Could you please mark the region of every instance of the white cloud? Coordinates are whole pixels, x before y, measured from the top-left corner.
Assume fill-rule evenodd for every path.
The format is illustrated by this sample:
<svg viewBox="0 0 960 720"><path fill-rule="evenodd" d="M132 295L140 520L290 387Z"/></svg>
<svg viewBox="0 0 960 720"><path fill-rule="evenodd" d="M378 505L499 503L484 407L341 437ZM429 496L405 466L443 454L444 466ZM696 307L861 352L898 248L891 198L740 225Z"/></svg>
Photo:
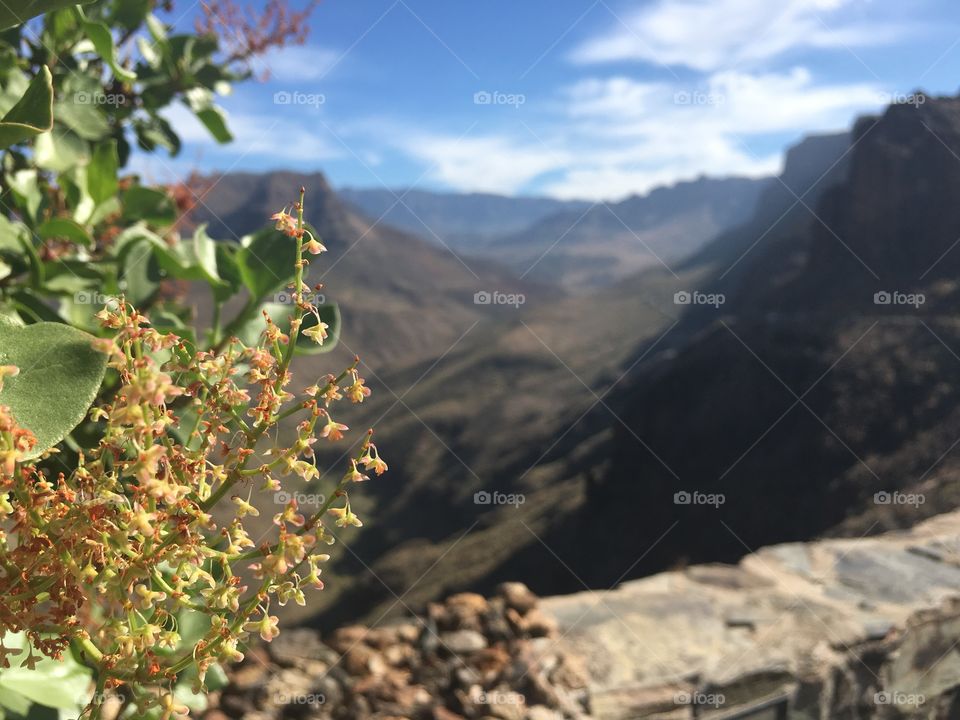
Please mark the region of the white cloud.
<svg viewBox="0 0 960 720"><path fill-rule="evenodd" d="M294 114L273 111L261 114L236 112L227 114L227 124L234 136L234 141L226 146L219 145L205 128L187 108L181 105L175 105L165 115L175 128L185 144L189 143L215 155L220 148L234 160L243 157L269 159L267 166L276 167L286 163L301 165L305 162L317 163L343 156L339 146L323 137L320 124L309 122L310 110L301 108Z"/></svg>
<svg viewBox="0 0 960 720"><path fill-rule="evenodd" d="M293 45L272 49L263 56L252 60L253 71L258 75L268 74L271 80L285 84L302 84L314 82L323 79L338 63L341 57L340 53L332 49L310 45Z"/></svg>
<svg viewBox="0 0 960 720"><path fill-rule="evenodd" d="M851 48L884 44L902 35L905 27L891 23L851 23L838 15L855 0L657 0L643 8L616 20L606 33L590 39L574 49L571 59L579 65L621 61L644 61L669 66L685 66L706 72L725 67L768 60L796 48Z"/></svg>
<svg viewBox="0 0 960 720"><path fill-rule="evenodd" d="M870 84L816 85L806 69L797 68L784 73L754 74L730 71L717 73L697 87L638 82L624 77L586 80L567 88L570 144L591 150L576 154L577 163L544 188L550 194L563 197L617 197L681 179L690 179L703 174L757 176L775 174L781 165L780 152L758 152L750 147L766 137L843 130L859 111L878 109L884 102L879 88Z"/></svg>
<svg viewBox="0 0 960 720"><path fill-rule="evenodd" d="M433 167L427 175L460 191L541 192L561 198L617 199L661 185L705 175L769 176L780 171L781 151L771 150L767 138L797 137L814 132L837 131L847 128L858 113L881 108L885 99L878 86L866 83L817 85L808 70L796 68L780 73L718 72L691 86L662 82L641 82L625 76L585 79L561 90L559 111L547 116L523 116L524 123L480 137L428 136L399 131L382 134L397 138L400 149Z"/></svg>
<svg viewBox="0 0 960 720"><path fill-rule="evenodd" d="M458 190L505 193L514 193L545 173L565 166L573 160L564 149L544 147L535 142L529 143L500 136L466 137L462 138L444 135L418 135L403 144L403 151L429 164L428 176Z"/></svg>

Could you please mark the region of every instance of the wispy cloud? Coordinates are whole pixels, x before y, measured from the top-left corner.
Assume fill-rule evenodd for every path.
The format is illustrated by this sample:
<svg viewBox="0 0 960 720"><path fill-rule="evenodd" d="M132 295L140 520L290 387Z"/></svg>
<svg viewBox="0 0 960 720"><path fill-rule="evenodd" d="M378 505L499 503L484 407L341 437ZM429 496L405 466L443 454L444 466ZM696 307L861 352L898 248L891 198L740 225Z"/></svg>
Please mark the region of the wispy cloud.
<svg viewBox="0 0 960 720"><path fill-rule="evenodd" d="M270 79L282 83L295 83L300 84L314 82L327 76L338 63L341 53L329 48L312 45L293 45L272 49L263 56L255 59L252 67L257 75L268 74Z"/></svg>
<svg viewBox="0 0 960 720"><path fill-rule="evenodd" d="M657 0L652 4L624 15L611 24L607 31L580 44L569 56L579 65L624 61L642 61L668 66L683 66L705 71L769 60L797 48L851 48L884 44L899 38L906 30L902 24L853 22L843 17L842 9L859 1L854 0Z"/></svg>
<svg viewBox="0 0 960 720"><path fill-rule="evenodd" d="M428 176L458 190L512 193L521 190L543 174L568 165L573 159L568 151L558 147L545 147L506 136L458 137L439 134L418 134L402 143L401 149L429 165Z"/></svg>
<svg viewBox="0 0 960 720"><path fill-rule="evenodd" d="M584 79L561 90L555 112L547 116L530 117L514 129L500 129L498 133L460 139L445 135L418 135L411 141L408 133L394 133L402 150L432 167L430 177L458 190L485 190L501 192L540 192L563 198L614 199L702 175L764 176L778 172L782 154L761 142L766 137L845 129L860 110L881 108L887 98L871 83L817 85L809 71L797 67L782 73L753 74L733 71L719 72L696 84L639 81L623 76Z"/></svg>
<svg viewBox="0 0 960 720"><path fill-rule="evenodd" d="M234 142L226 146L218 145L208 131L185 106L176 105L166 115L184 141L207 156L242 157L264 161L268 167L277 167L287 163L294 167L302 167L306 164L316 164L343 156L343 150L310 120L311 112L320 112L315 108L298 108L294 114L280 112L285 105L260 112L233 112L227 115L227 124L234 136Z"/></svg>

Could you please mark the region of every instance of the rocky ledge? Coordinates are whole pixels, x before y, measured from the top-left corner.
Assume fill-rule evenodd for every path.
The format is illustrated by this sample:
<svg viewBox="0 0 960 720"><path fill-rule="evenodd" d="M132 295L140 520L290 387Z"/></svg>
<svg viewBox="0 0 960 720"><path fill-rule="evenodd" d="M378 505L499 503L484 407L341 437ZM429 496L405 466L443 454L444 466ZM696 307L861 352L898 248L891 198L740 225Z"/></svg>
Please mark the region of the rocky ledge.
<svg viewBox="0 0 960 720"><path fill-rule="evenodd" d="M281 718L353 720L377 719L458 720L465 718L494 718L500 720L578 720L586 717L588 678L583 660L558 648L560 634L555 621L538 609L539 599L521 583L504 583L492 599L466 592L428 606L426 616L409 622L373 628L358 625L340 628L323 641L315 630L299 629L284 632L269 645L253 648L231 674L229 686L211 698L218 707L206 713L205 719L277 720Z"/></svg>
<svg viewBox="0 0 960 720"><path fill-rule="evenodd" d="M960 511L935 518L909 531L855 540L832 540L774 546L745 557L739 564L696 566L624 584L617 589L538 600L522 583L505 583L491 599L465 592L429 606L424 617L382 627L345 626L322 640L315 630L289 630L268 646L254 648L231 674L229 686L213 696L214 705L205 718L282 719L536 720L657 718L846 719L960 718Z"/></svg>

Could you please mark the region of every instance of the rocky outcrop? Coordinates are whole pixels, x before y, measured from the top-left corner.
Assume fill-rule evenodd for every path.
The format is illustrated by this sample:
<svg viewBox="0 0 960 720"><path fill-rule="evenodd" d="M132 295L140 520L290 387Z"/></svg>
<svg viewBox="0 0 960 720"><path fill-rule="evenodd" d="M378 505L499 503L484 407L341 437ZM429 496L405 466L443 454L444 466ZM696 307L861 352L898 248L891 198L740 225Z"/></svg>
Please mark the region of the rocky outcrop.
<svg viewBox="0 0 960 720"><path fill-rule="evenodd" d="M342 720L386 719L451 720L482 718L505 720L586 720L588 676L581 658L558 649L559 632L555 621L538 608L539 600L521 583L505 583L491 600L472 593L462 593L430 605L425 617L403 623L373 628L357 625L340 628L322 643L317 631L302 629L285 632L268 646L254 648L231 675L230 684L214 698L218 707L205 715L208 720L221 720L225 717L264 720L307 718Z"/></svg>
<svg viewBox="0 0 960 720"><path fill-rule="evenodd" d="M562 628L562 652L585 657L589 672L592 709L597 718L690 717L695 703L700 717L737 717L736 712L766 704L797 720L876 718L960 718L960 511L932 519L910 531L878 537L773 546L746 557L737 565L702 565L630 582L613 591L551 598L541 604Z"/></svg>
<svg viewBox="0 0 960 720"><path fill-rule="evenodd" d="M314 629L287 630L269 645L254 648L230 676L230 684L213 698L216 706L206 719L278 720L282 718L432 720L531 720L661 718L790 718L794 720L949 720L960 716L960 511L929 520L910 531L871 538L779 545L751 554L736 565L700 565L631 582L611 591L582 593L540 600L521 583L505 583L491 599L465 592L431 605L424 617L382 627L346 626L322 640Z"/></svg>

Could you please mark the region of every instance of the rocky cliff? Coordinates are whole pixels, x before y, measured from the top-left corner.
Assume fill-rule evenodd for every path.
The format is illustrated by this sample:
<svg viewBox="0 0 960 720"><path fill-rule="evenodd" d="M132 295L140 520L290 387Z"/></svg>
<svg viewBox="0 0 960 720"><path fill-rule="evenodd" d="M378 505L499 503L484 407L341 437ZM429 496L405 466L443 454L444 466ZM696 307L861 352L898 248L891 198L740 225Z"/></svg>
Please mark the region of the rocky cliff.
<svg viewBox="0 0 960 720"><path fill-rule="evenodd" d="M795 720L952 719L960 712L960 511L934 518L909 531L868 538L779 545L749 555L735 565L700 565L633 581L611 591L582 593L539 600L521 583L504 583L492 599L465 592L431 605L425 615L379 627L347 626L323 638L314 629L289 630L269 645L252 649L243 663L232 670L229 686L216 695L206 720L300 718L450 720L534 720L660 718L791 718Z"/></svg>

